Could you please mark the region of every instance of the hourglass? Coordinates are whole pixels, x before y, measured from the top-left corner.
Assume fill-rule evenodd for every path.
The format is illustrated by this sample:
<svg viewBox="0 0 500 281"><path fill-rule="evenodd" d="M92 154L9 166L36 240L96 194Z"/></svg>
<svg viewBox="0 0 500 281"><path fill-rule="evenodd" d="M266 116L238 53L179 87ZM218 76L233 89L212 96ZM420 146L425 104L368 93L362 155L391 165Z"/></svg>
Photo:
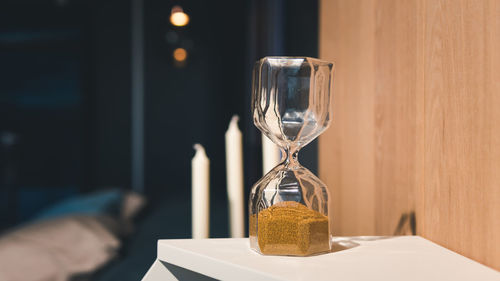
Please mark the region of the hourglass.
<svg viewBox="0 0 500 281"><path fill-rule="evenodd" d="M283 157L281 162L263 177L252 187L249 202L249 228L251 248L262 254L304 256L330 251L332 244L329 225L332 221L328 214L329 193L324 183L310 171L298 162L298 151L313 140L329 127L332 117L332 96L334 67L333 63L305 57L265 57L255 64L253 76L252 108L255 125L269 138L281 148Z"/></svg>

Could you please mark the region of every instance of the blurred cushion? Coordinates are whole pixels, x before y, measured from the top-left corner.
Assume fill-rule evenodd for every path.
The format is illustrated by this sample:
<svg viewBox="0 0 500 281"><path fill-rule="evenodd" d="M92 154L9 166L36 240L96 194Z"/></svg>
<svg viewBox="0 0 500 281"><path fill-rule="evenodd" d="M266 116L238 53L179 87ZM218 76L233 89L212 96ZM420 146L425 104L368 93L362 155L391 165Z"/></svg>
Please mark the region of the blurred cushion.
<svg viewBox="0 0 500 281"><path fill-rule="evenodd" d="M124 196L122 203L121 214L121 219L126 220L130 220L134 219L141 209L143 209L146 204L146 200L144 196L134 192L127 192Z"/></svg>
<svg viewBox="0 0 500 281"><path fill-rule="evenodd" d="M108 226L115 221L111 218L102 216L71 216L48 220L44 220L23 227L6 234L0 240L0 280L18 281L36 281L49 280L60 281L67 280L73 275L93 271L114 257L120 245L120 241L112 232Z"/></svg>
<svg viewBox="0 0 500 281"><path fill-rule="evenodd" d="M41 211L38 215L34 217L34 220L38 220L54 218L69 215L79 214L80 215L108 215L117 217L121 215L124 196L124 192L118 189L110 189L112 190L101 191L69 198Z"/></svg>

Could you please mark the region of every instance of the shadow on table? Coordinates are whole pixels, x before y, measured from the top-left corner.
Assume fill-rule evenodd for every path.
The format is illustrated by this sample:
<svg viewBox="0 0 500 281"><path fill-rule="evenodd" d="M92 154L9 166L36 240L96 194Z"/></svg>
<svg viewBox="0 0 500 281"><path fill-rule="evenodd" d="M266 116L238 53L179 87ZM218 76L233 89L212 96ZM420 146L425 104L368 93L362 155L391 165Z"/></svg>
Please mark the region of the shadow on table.
<svg viewBox="0 0 500 281"><path fill-rule="evenodd" d="M371 241L375 241L384 239L393 238L390 236L355 236L351 237L334 237L333 239L332 248L331 252L336 252L354 248L360 245L361 244L357 242Z"/></svg>
<svg viewBox="0 0 500 281"><path fill-rule="evenodd" d="M177 280L201 281L205 281L218 280L207 276L175 265L165 262L161 261L161 262L168 270L172 275L174 275Z"/></svg>

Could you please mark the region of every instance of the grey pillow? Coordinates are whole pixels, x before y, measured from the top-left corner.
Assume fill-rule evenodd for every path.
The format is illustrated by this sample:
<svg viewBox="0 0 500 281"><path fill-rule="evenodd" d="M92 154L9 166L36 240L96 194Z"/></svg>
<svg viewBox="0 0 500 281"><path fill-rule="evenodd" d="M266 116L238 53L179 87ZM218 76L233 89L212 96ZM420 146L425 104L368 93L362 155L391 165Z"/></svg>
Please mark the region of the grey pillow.
<svg viewBox="0 0 500 281"><path fill-rule="evenodd" d="M72 275L93 271L106 263L115 256L120 246L120 240L112 233L114 219L105 217L87 216L71 216L50 220L42 221L11 231L0 238L0 281L58 281L69 280Z"/></svg>

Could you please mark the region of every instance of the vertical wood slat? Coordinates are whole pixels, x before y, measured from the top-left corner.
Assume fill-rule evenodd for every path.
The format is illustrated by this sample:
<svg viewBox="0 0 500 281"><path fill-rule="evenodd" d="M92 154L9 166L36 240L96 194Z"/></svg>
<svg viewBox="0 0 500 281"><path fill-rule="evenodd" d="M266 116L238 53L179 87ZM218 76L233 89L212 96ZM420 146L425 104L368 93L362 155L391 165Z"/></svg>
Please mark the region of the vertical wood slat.
<svg viewBox="0 0 500 281"><path fill-rule="evenodd" d="M331 189L333 197L334 217L334 233L341 235L354 235L364 233L393 234L402 215L414 211L415 201L415 189L419 159L417 153L418 121L416 112L422 109L415 96L417 71L414 67L417 61L416 43L417 25L416 1L403 2L394 0L375 6L373 1L321 1L320 54L323 59L332 60L336 62L336 73L334 89L334 121L331 129L324 133L320 140L320 176ZM395 24L406 19L406 25Z"/></svg>
<svg viewBox="0 0 500 281"><path fill-rule="evenodd" d="M322 0L320 8L320 57L336 62L334 121L331 129L320 137L320 176L330 188L333 196L334 235L393 234L400 218L409 212L416 212L418 233L449 248L493 267L500 268L500 160L500 57L497 50L500 46L500 8L497 0L446 0L442 1L424 0L403 1L389 0L368 1Z"/></svg>
<svg viewBox="0 0 500 281"><path fill-rule="evenodd" d="M374 23L373 5L371 1L356 0L352 1L322 1L320 5L320 16L321 22L320 33L321 57L335 62L334 103L333 128L325 132L319 142L319 150L320 176L331 189L334 222L333 227L333 233L340 235L345 235L357 233L371 233L375 231L374 214L375 210L374 159L373 149L374 143L374 129L372 125L372 121L374 106L373 86L374 82L373 71L375 64L373 53L374 26L370 23ZM363 19L361 23L350 24L353 18ZM326 45L329 52L324 52Z"/></svg>
<svg viewBox="0 0 500 281"><path fill-rule="evenodd" d="M500 171L500 117L499 113L500 105L500 63L498 53L500 45L499 1L450 1L435 1L427 0L425 6L425 81L424 85L425 107L425 158L424 201L425 207L422 211L423 228L420 233L431 240L481 262L500 269L500 181L498 175Z"/></svg>
<svg viewBox="0 0 500 281"><path fill-rule="evenodd" d="M405 1L391 0L377 2L375 9L376 19L375 23L376 31L375 49L376 65L372 72L375 77L375 87L373 91L375 98L375 114L373 123L375 142L374 151L375 155L376 217L376 232L382 235L390 235L394 233L401 216L415 211L415 195L417 180L419 174L418 165L422 155L417 155L417 144L422 136L422 132L419 128L418 124L420 116L417 112L420 108L421 99L415 94L418 83L417 77L418 46L417 42L419 33L417 1Z"/></svg>

